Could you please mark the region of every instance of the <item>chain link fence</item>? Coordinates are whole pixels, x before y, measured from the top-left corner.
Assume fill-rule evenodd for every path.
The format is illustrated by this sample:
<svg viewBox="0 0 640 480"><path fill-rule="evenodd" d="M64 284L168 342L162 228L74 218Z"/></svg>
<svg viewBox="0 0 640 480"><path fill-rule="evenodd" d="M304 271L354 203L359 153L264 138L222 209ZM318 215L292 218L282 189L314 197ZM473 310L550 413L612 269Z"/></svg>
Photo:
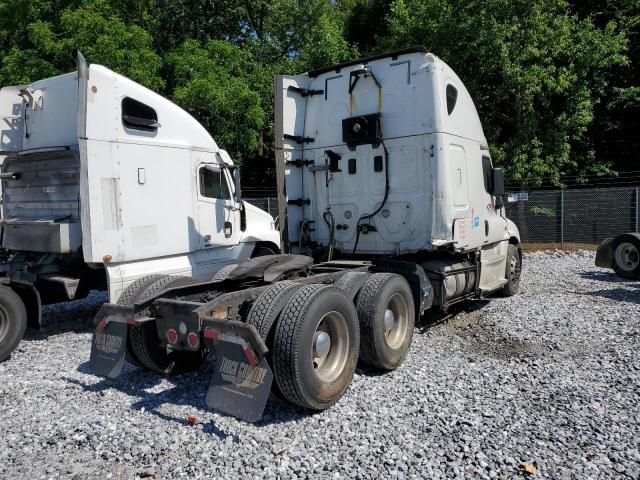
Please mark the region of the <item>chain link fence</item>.
<svg viewBox="0 0 640 480"><path fill-rule="evenodd" d="M278 203L276 197L262 197L258 198L245 198L245 201L267 212L275 219L278 217Z"/></svg>
<svg viewBox="0 0 640 480"><path fill-rule="evenodd" d="M627 232L640 232L640 210L639 206L640 194L640 187L617 187L609 188L546 190L523 192L510 196L522 198L505 204L507 216L515 222L519 229L523 245L528 249L551 248L594 248L605 238ZM278 215L277 199L273 197L247 198L248 202L270 213L275 219Z"/></svg>
<svg viewBox="0 0 640 480"><path fill-rule="evenodd" d="M524 192L525 195L512 195L527 199L506 203L507 216L513 220L519 228L523 244L540 248L582 248L596 246L605 238L627 232L638 232L640 220L639 200L640 196L640 187L618 187L608 188L547 190Z"/></svg>

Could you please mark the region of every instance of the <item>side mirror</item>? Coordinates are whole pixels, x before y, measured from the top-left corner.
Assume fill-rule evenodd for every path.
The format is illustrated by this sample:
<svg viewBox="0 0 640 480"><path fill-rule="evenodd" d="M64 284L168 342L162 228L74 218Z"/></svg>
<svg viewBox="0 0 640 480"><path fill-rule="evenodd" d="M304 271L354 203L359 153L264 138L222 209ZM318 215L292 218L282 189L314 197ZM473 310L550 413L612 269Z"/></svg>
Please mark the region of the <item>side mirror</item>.
<svg viewBox="0 0 640 480"><path fill-rule="evenodd" d="M242 203L241 189L240 176L240 172L238 167L234 165L226 166L231 174L233 180L234 186L234 200L238 203Z"/></svg>
<svg viewBox="0 0 640 480"><path fill-rule="evenodd" d="M501 196L505 194L504 181L504 174L502 168L492 168L491 173L491 194L495 196Z"/></svg>

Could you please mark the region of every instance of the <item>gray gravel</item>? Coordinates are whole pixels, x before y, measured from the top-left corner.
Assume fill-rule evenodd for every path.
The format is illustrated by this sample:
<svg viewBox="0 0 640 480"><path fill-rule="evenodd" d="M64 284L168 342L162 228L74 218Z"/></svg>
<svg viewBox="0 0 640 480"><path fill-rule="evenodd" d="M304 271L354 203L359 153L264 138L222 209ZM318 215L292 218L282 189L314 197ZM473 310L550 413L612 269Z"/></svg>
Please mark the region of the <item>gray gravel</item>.
<svg viewBox="0 0 640 480"><path fill-rule="evenodd" d="M640 282L628 282L593 266L592 252L527 254L521 295L466 303L456 314L417 333L408 359L399 370L385 375L360 369L344 398L331 410L314 415L270 400L264 420L254 426L210 412L203 403L211 367L169 381L129 366L116 382L96 378L88 370L91 331L88 325L104 297L98 293L76 304L49 306L44 314L49 325L38 333L31 332L12 357L0 365L0 477L8 479L29 478L136 478L143 474L164 478L308 478L450 477L465 478L640 478ZM534 476L519 472L525 464L536 468ZM199 424L187 425L186 417L196 416Z"/></svg>

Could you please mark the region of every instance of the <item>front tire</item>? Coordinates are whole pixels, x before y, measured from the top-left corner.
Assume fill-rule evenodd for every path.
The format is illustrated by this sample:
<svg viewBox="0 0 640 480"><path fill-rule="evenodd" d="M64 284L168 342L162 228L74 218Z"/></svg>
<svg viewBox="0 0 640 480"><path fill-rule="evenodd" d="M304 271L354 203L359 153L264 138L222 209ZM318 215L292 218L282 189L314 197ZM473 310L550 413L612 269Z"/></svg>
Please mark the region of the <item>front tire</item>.
<svg viewBox="0 0 640 480"><path fill-rule="evenodd" d="M337 402L345 392L352 380L357 363L359 347L359 329L354 305L341 291L334 287L318 284L303 286L286 304L275 328L273 366L274 374L279 390L286 400L302 407L314 410L325 410Z"/></svg>
<svg viewBox="0 0 640 480"><path fill-rule="evenodd" d="M360 290L357 302L357 311L359 316L361 336L360 358L365 364L384 370L393 370L402 364L411 346L415 321L415 308L411 288L405 278L397 274L385 273L372 274Z"/></svg>
<svg viewBox="0 0 640 480"><path fill-rule="evenodd" d="M506 285L499 292L504 296L512 296L518 293L520 285L522 265L520 252L516 246L512 244L509 244L507 254L505 272L505 277L507 281Z"/></svg>
<svg viewBox="0 0 640 480"><path fill-rule="evenodd" d="M8 358L18 345L23 338L27 325L27 312L24 304L18 295L10 288L0 284L0 363Z"/></svg>

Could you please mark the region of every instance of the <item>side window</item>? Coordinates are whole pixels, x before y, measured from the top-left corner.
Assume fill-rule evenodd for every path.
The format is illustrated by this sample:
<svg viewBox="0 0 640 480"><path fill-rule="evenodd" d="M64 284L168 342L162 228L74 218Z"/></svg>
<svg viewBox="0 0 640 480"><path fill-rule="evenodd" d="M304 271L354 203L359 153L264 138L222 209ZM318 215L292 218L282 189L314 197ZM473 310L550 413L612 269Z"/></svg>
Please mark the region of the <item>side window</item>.
<svg viewBox="0 0 640 480"><path fill-rule="evenodd" d="M491 159L487 156L482 156L482 165L484 181L484 185L486 192L490 193L492 189L492 168Z"/></svg>
<svg viewBox="0 0 640 480"><path fill-rule="evenodd" d="M447 110L449 115L451 115L457 103L458 91L453 85L449 84L446 87L446 92Z"/></svg>
<svg viewBox="0 0 640 480"><path fill-rule="evenodd" d="M155 110L149 106L143 103L128 97L125 97L122 101L122 121L124 126L130 129L151 132L155 132L161 126L158 122L157 114Z"/></svg>
<svg viewBox="0 0 640 480"><path fill-rule="evenodd" d="M231 198L229 187L225 175L219 170L214 170L209 167L201 167L199 170L199 187L200 195L207 198L230 200Z"/></svg>

